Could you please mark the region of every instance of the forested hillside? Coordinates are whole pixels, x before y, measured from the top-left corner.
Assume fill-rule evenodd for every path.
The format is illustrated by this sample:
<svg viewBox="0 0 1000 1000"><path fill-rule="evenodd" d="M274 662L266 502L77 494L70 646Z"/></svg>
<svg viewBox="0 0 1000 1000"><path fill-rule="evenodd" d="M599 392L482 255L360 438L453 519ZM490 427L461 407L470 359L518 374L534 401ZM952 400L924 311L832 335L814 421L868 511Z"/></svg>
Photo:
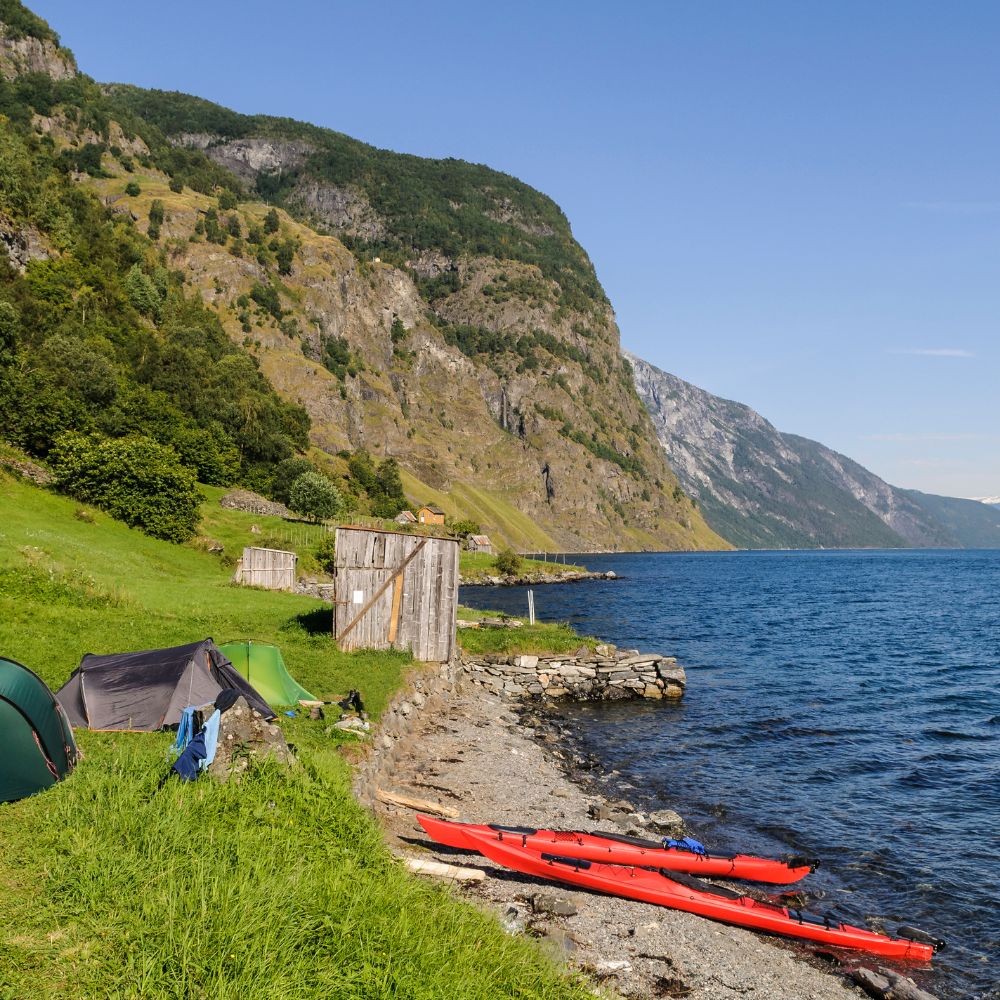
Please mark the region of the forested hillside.
<svg viewBox="0 0 1000 1000"><path fill-rule="evenodd" d="M280 463L306 462L334 479L362 513L379 505L383 480L403 503L397 461L410 502L437 501L453 516L472 517L500 539L524 548L691 547L720 545L670 473L618 350L618 331L592 266L554 202L513 178L460 160L435 161L378 150L337 133L286 120L241 116L196 98L97 84L81 73L51 30L14 0L0 2L0 103L3 167L0 178L1 313L3 437L34 455L47 457L64 430L117 439L141 434L166 447L205 483L242 483L272 495L288 477ZM353 472L352 455L373 470L390 463L372 492Z"/></svg>

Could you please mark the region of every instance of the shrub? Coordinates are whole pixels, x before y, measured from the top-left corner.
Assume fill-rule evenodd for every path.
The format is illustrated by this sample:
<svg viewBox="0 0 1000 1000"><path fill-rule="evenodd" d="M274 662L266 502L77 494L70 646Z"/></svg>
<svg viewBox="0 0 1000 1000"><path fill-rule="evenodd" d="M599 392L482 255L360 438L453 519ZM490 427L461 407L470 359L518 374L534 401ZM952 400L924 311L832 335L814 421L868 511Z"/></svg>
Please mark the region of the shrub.
<svg viewBox="0 0 1000 1000"><path fill-rule="evenodd" d="M289 496L289 506L293 511L314 521L318 521L335 517L342 507L341 495L332 482L325 476L316 472L306 472L297 478L292 485Z"/></svg>
<svg viewBox="0 0 1000 1000"><path fill-rule="evenodd" d="M182 466L174 450L141 436L118 439L95 439L72 431L59 436L49 457L57 487L69 495L99 507L117 519L152 536L174 542L184 542L194 534L201 500L194 475Z"/></svg>
<svg viewBox="0 0 1000 1000"><path fill-rule="evenodd" d="M237 208L237 197L233 192L227 189L223 189L219 194L218 201L218 207L220 210L227 211Z"/></svg>
<svg viewBox="0 0 1000 1000"><path fill-rule="evenodd" d="M276 210L272 208L267 214L264 221L264 231L269 234L272 234L278 232L280 225L279 218Z"/></svg>
<svg viewBox="0 0 1000 1000"><path fill-rule="evenodd" d="M332 532L327 534L317 547L315 551L315 557L317 562L324 571L331 574L335 571L335 536Z"/></svg>
<svg viewBox="0 0 1000 1000"><path fill-rule="evenodd" d="M470 519L463 519L454 521L450 524L450 528L453 533L463 538L467 538L471 535L475 535L480 533L481 527L480 523Z"/></svg>
<svg viewBox="0 0 1000 1000"><path fill-rule="evenodd" d="M520 571L522 564L522 558L509 547L501 550L494 559L494 566L498 573L508 576L514 576Z"/></svg>
<svg viewBox="0 0 1000 1000"><path fill-rule="evenodd" d="M141 192L140 185L135 181L133 180L128 182L125 188L125 194L131 197L137 197Z"/></svg>

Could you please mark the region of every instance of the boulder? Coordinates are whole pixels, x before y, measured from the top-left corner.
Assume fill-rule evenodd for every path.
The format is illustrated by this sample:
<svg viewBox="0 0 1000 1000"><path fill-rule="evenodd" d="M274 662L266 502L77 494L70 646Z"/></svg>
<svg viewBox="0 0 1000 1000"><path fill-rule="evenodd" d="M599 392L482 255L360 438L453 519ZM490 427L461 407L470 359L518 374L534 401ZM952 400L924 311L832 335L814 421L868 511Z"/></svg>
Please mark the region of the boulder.
<svg viewBox="0 0 1000 1000"><path fill-rule="evenodd" d="M684 820L676 811L668 809L660 809L649 814L649 824L662 834L677 839L682 838L685 834Z"/></svg>
<svg viewBox="0 0 1000 1000"><path fill-rule="evenodd" d="M232 778L239 781L248 769L252 761L270 758L287 767L295 766L296 761L278 726L267 721L258 711L251 709L244 697L240 696L230 709L222 714L220 721L218 744L214 761L207 769L207 773L223 783Z"/></svg>

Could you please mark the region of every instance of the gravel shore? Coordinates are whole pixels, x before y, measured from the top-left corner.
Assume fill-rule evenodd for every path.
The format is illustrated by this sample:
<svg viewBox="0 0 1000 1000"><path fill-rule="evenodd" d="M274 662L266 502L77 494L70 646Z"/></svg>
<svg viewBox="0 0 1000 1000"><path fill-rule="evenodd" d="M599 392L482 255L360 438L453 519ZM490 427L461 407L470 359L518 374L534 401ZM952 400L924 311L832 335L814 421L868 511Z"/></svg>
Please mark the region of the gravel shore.
<svg viewBox="0 0 1000 1000"><path fill-rule="evenodd" d="M841 975L834 957L824 958L806 948L660 907L580 891L509 872L479 856L443 848L428 840L410 811L379 803L376 808L394 851L403 856L427 858L487 871L485 881L461 885L456 891L493 909L510 932L537 935L560 959L587 972L608 994L629 997L686 997L695 1000L729 1000L738 996L765 1000L846 1000L865 996ZM458 808L463 820L575 829L628 827L627 802L610 803L568 778L556 734L520 717L514 705L479 689L452 697L443 712L424 716L397 754L395 768L385 783L395 790ZM591 818L592 811L612 817L599 822Z"/></svg>

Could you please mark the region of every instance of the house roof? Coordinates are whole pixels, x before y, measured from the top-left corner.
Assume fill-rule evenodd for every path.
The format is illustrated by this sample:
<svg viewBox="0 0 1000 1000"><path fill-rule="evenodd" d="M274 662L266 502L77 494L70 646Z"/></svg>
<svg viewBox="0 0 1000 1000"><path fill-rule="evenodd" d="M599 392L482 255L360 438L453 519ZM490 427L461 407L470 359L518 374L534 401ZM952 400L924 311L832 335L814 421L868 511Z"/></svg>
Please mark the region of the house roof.
<svg viewBox="0 0 1000 1000"><path fill-rule="evenodd" d="M439 508L433 505L428 505L421 506L420 510L426 510L432 513L440 515L444 515L445 512Z"/></svg>
<svg viewBox="0 0 1000 1000"><path fill-rule="evenodd" d="M396 516L395 520L399 522L407 521L406 522L416 521L416 517L411 510L403 510Z"/></svg>

